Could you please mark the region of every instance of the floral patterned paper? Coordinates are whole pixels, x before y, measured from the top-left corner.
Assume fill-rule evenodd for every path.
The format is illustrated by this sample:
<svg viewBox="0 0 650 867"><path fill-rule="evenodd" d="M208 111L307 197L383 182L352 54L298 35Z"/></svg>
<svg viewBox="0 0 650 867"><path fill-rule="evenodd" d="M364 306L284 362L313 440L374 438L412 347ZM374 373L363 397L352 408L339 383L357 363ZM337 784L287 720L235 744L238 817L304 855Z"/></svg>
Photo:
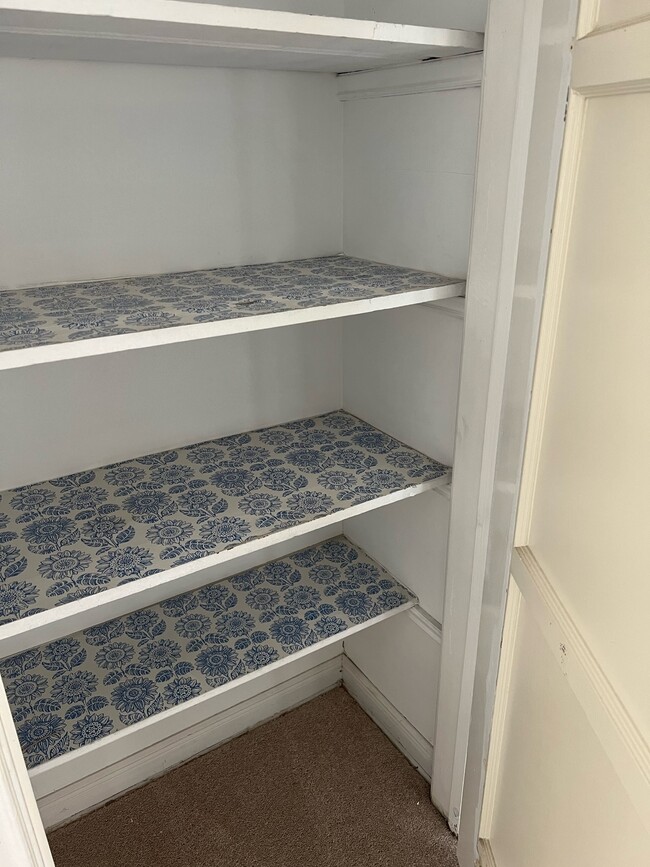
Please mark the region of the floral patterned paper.
<svg viewBox="0 0 650 867"><path fill-rule="evenodd" d="M347 413L340 411L156 454L0 493L0 625L233 547L246 542L430 480L445 480L450 469Z"/></svg>
<svg viewBox="0 0 650 867"><path fill-rule="evenodd" d="M33 767L175 706L383 614L416 601L384 569L342 536L148 608L1 661L0 668L28 767Z"/></svg>
<svg viewBox="0 0 650 867"><path fill-rule="evenodd" d="M461 282L440 275L376 263L340 255L279 263L223 268L203 271L70 284L6 291L0 293L0 351L63 343L72 341L232 319L378 297Z"/></svg>

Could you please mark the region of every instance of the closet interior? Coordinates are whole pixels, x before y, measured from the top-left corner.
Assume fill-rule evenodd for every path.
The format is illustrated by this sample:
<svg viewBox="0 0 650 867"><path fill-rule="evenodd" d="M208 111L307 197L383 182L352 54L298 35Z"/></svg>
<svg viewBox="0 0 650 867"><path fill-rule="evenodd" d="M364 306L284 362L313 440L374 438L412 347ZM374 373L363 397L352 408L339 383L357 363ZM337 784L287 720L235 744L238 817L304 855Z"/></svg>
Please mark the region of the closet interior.
<svg viewBox="0 0 650 867"><path fill-rule="evenodd" d="M28 0L0 3L0 170L2 177L0 305L0 671L43 820L51 828L341 681L428 779L432 775L454 457L482 66L484 3L258 0L254 7L179 0Z"/></svg>

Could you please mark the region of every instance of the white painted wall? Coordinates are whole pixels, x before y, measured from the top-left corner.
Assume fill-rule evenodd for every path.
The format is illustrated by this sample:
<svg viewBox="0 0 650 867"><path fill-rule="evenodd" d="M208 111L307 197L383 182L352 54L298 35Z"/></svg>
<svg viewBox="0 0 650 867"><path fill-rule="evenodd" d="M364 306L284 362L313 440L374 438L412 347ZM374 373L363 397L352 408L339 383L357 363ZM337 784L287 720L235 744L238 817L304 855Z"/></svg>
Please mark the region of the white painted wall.
<svg viewBox="0 0 650 867"><path fill-rule="evenodd" d="M417 449L452 465L463 321L428 306L417 306L400 310L380 312L343 321L343 356L344 362L343 407Z"/></svg>
<svg viewBox="0 0 650 867"><path fill-rule="evenodd" d="M462 277L466 277L473 196L480 90L477 86L462 89L353 100L344 103L344 250L351 255ZM355 79L367 78L370 85L372 73Z"/></svg>
<svg viewBox="0 0 650 867"><path fill-rule="evenodd" d="M406 612L344 640L344 652L397 710L432 744L434 740L434 732L440 649L439 634L417 613Z"/></svg>
<svg viewBox="0 0 650 867"><path fill-rule="evenodd" d="M343 407L420 450L445 462L452 463L463 321L431 307L423 306L365 316L343 322ZM438 622L442 621L450 501L436 492L414 498L412 503L395 505L343 523L345 532L417 594L423 609ZM435 707L439 676L440 645L418 619L401 616L347 640L344 649L353 662L424 737L433 744Z"/></svg>
<svg viewBox="0 0 650 867"><path fill-rule="evenodd" d="M340 408L340 322L333 321L194 342L5 371L0 378L0 399L3 421L0 454L0 490L156 451Z"/></svg>
<svg viewBox="0 0 650 867"><path fill-rule="evenodd" d="M0 286L159 272L334 253L341 249L341 185L340 109L333 75L9 60L0 63L0 262ZM0 400L5 421L0 452L0 490L111 461L340 407L340 324L334 323L59 364L7 373L0 380Z"/></svg>
<svg viewBox="0 0 650 867"><path fill-rule="evenodd" d="M438 623L442 623L445 580L446 550L449 521L449 499L437 491L432 491L343 522L343 531L348 537L381 563L403 584L407 586L417 595L421 608Z"/></svg>
<svg viewBox="0 0 650 867"><path fill-rule="evenodd" d="M0 287L150 273L330 254L341 250L341 174L340 115L334 75L318 74L0 59L0 262Z"/></svg>

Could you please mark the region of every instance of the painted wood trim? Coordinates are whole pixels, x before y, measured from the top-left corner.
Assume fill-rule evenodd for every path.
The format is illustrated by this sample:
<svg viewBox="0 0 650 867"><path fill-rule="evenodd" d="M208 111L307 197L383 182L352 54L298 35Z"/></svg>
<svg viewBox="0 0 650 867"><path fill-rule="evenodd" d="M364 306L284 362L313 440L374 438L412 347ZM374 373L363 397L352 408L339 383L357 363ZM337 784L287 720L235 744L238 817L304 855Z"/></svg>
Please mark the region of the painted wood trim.
<svg viewBox="0 0 650 867"><path fill-rule="evenodd" d="M529 415L514 545L518 547L528 544L535 493L541 455L544 421L550 390L552 369L571 231L580 162L581 146L585 126L587 103L580 95L572 93L568 99L565 133L552 231L553 243L550 251Z"/></svg>
<svg viewBox="0 0 650 867"><path fill-rule="evenodd" d="M347 656L343 656L342 661L343 684L350 694L391 741L426 780L430 782L433 763L434 747L395 707L374 685L367 677Z"/></svg>
<svg viewBox="0 0 650 867"><path fill-rule="evenodd" d="M577 21L576 34L578 38L581 38L594 30L597 24L599 14L600 0L580 0Z"/></svg>
<svg viewBox="0 0 650 867"><path fill-rule="evenodd" d="M505 243L502 252L506 259L495 299L496 318L508 317L509 329L499 342L493 363L504 362L503 380L495 379L487 405L500 404L499 431L489 514L477 513L479 535L488 534L487 549L477 595L470 613L480 605L478 624L470 622L465 653L463 718L467 738L459 727L454 762L455 791L462 794L457 856L461 867L475 867L498 668L528 412L548 255L571 66L571 45L576 28L577 0L540 0L541 19L533 32L539 8L529 15L529 5L503 0L490 4L484 97L491 81L498 91L489 117L491 133L483 152L492 155L481 197L477 181L475 225L479 214L493 224L502 155L498 148L499 132L512 129L512 117L532 104L532 118L525 139L521 124L511 143L518 156L510 161L507 185L514 193L506 208L517 213L518 238L499 235L492 244ZM520 62L519 72L502 45L491 46L493 34L507 35L516 20L523 27L519 39L510 40L510 53L527 55L527 62ZM468 294L470 307L475 290L470 275ZM518 175L521 158L527 163L524 176ZM529 90L531 73L536 78L532 94ZM466 320L466 344L472 334ZM440 742L436 734L436 756L440 756ZM482 278L477 287L480 294L485 292ZM454 482L454 497L458 484L458 473ZM445 635L450 624L444 619ZM507 65L512 66L508 80Z"/></svg>
<svg viewBox="0 0 650 867"><path fill-rule="evenodd" d="M574 90L585 96L599 96L647 91L650 87L650 16L637 22L607 30L597 31L577 41L574 46L573 69L571 85Z"/></svg>
<svg viewBox="0 0 650 867"><path fill-rule="evenodd" d="M495 857L489 839L479 839L478 847L479 857L479 867L497 867L497 862Z"/></svg>
<svg viewBox="0 0 650 867"><path fill-rule="evenodd" d="M106 801L137 787L179 765L289 710L309 701L340 683L342 657L337 649L336 655L300 674L295 675L190 727L185 728L134 754L41 797L38 802L43 821L48 829L63 824L99 806Z"/></svg>
<svg viewBox="0 0 650 867"><path fill-rule="evenodd" d="M482 83L483 53L479 53L439 59L417 64L342 74L338 76L338 99L344 101L424 93L480 87Z"/></svg>
<svg viewBox="0 0 650 867"><path fill-rule="evenodd" d="M451 500L452 484L447 484L438 487L434 489L434 493L439 495L448 500Z"/></svg>
<svg viewBox="0 0 650 867"><path fill-rule="evenodd" d="M0 846L4 867L55 867L23 758L4 689L0 680Z"/></svg>
<svg viewBox="0 0 650 867"><path fill-rule="evenodd" d="M456 318L464 319L465 315L465 297L457 297L459 298L445 299L440 301L423 303L422 309L431 310Z"/></svg>
<svg viewBox="0 0 650 867"><path fill-rule="evenodd" d="M488 760L480 827L480 837L489 838L491 829L498 785L505 732L510 687L512 679L515 656L515 646L521 606L521 594L515 582L510 581L501 646L501 651L489 749Z"/></svg>
<svg viewBox="0 0 650 867"><path fill-rule="evenodd" d="M646 828L650 831L650 743L629 713L624 697L620 696L596 657L569 610L553 586L551 579L543 570L529 547L515 548L512 564L512 574L530 611L567 682L578 700Z"/></svg>
<svg viewBox="0 0 650 867"><path fill-rule="evenodd" d="M249 333L268 329L337 319L443 300L462 294L465 290L464 282L450 279L449 284L378 297L345 302L340 304L291 310L257 315L248 317L172 327L133 333L92 338L75 342L60 343L30 348L7 350L0 353L0 371L46 363L89 357L237 334Z"/></svg>
<svg viewBox="0 0 650 867"><path fill-rule="evenodd" d="M442 626L437 621L421 608L419 604L411 608L408 613L410 619L433 640L440 645L442 644Z"/></svg>
<svg viewBox="0 0 650 867"><path fill-rule="evenodd" d="M543 0L528 0L524 3L493 3L489 11L473 219L455 449L456 467L452 496L443 621L444 625L432 794L433 803L449 818L450 828L457 833L461 810L483 592L493 509L493 497L506 375L519 242L537 72ZM511 545L501 547L503 557L509 557ZM511 493L514 516L516 492Z"/></svg>

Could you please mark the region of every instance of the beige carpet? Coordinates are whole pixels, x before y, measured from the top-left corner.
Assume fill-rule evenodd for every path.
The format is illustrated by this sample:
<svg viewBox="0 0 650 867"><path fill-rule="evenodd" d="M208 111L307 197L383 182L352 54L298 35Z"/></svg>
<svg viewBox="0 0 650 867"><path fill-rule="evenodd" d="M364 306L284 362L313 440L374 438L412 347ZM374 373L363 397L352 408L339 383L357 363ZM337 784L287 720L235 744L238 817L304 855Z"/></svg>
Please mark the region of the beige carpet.
<svg viewBox="0 0 650 867"><path fill-rule="evenodd" d="M56 867L330 867L456 867L455 839L429 801L427 784L341 687L194 760L49 835Z"/></svg>

